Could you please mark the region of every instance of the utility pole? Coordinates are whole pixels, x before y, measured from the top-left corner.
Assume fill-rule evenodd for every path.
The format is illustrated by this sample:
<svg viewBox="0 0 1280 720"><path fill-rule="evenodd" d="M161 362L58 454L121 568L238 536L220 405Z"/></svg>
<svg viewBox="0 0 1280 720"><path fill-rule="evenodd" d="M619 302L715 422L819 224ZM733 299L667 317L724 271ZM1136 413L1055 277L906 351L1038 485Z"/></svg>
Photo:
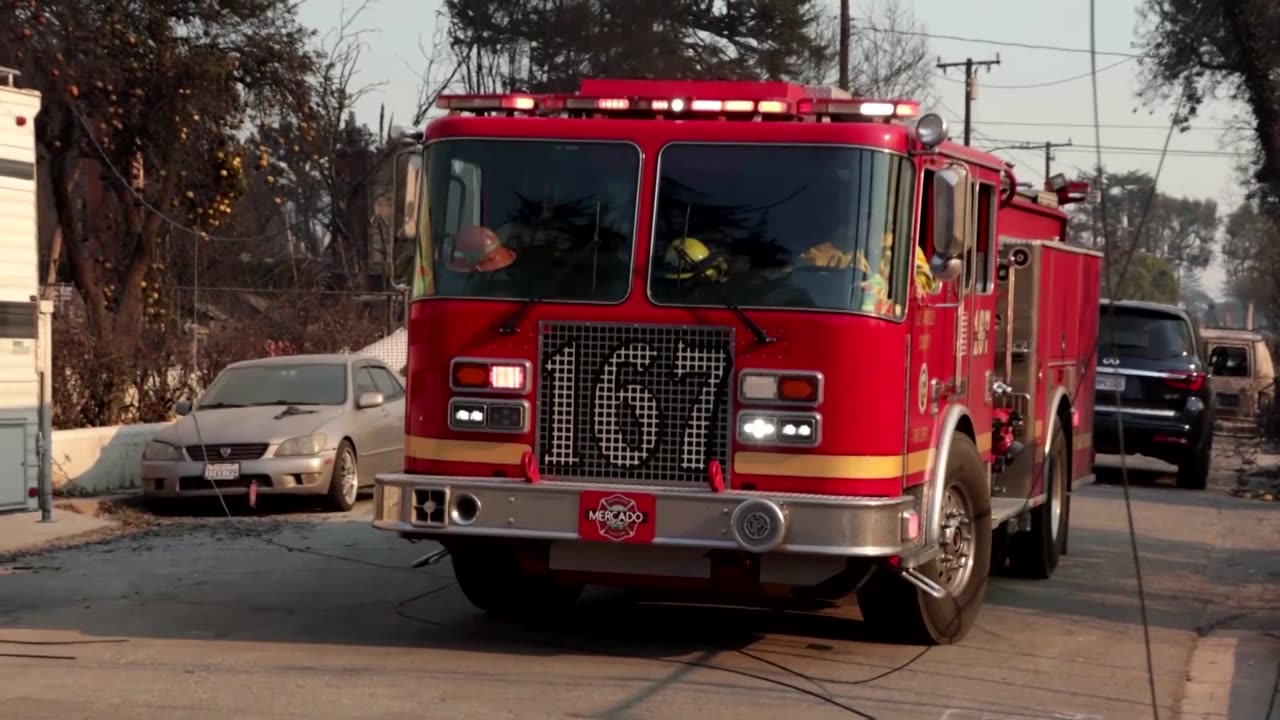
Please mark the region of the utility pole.
<svg viewBox="0 0 1280 720"><path fill-rule="evenodd" d="M989 148L988 151L1003 150L1043 150L1044 154L1044 162L1045 182L1047 183L1051 175L1051 163L1055 158L1052 152L1053 148L1073 146L1073 141L1069 138L1067 142L1056 142L1047 141L1040 143L1027 141L1019 144Z"/></svg>
<svg viewBox="0 0 1280 720"><path fill-rule="evenodd" d="M1049 141L1043 142L1043 148L1045 155L1045 162L1044 173L1046 184L1051 176L1051 163L1055 158L1052 153L1052 149L1056 147L1067 147L1073 144L1070 138L1064 143L1054 143Z"/></svg>
<svg viewBox="0 0 1280 720"><path fill-rule="evenodd" d="M965 86L966 90L964 112L964 145L969 146L971 142L971 103L977 96L977 85L975 75L975 67L986 67L990 72L990 67L1001 63L998 52L994 60L984 60L976 61L971 58L967 58L962 62L955 62L943 63L940 57L936 66L945 73L947 69L954 67L963 67L965 72Z"/></svg>
<svg viewBox="0 0 1280 720"><path fill-rule="evenodd" d="M850 67L851 17L850 0L840 0L839 37L839 49L838 53L839 59L838 84L839 88L847 92L850 88L850 82L849 73Z"/></svg>

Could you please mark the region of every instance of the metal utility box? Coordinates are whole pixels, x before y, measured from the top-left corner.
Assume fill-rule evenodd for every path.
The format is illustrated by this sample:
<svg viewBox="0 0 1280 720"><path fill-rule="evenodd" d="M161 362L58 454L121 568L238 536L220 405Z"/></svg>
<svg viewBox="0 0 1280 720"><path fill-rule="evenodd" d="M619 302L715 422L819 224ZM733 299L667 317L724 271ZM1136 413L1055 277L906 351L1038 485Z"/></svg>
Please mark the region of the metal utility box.
<svg viewBox="0 0 1280 720"><path fill-rule="evenodd" d="M39 300L36 159L34 126L41 102L39 93L14 87L16 73L0 68L0 512L14 510L35 510L38 504L38 482L42 472L48 474L50 423L46 389L50 370L51 302Z"/></svg>

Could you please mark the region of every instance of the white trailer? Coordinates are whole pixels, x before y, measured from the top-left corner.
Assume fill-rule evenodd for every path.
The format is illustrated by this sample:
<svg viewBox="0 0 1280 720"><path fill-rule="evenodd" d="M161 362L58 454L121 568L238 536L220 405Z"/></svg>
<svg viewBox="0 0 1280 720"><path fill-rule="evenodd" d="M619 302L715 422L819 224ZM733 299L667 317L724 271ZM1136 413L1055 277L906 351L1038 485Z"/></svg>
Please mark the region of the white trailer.
<svg viewBox="0 0 1280 720"><path fill-rule="evenodd" d="M40 300L38 278L38 240L35 123L42 102L39 93L15 87L16 72L0 67L0 511L35 510L39 505L39 480L49 478L50 413L48 387L51 356L50 346L52 302Z"/></svg>

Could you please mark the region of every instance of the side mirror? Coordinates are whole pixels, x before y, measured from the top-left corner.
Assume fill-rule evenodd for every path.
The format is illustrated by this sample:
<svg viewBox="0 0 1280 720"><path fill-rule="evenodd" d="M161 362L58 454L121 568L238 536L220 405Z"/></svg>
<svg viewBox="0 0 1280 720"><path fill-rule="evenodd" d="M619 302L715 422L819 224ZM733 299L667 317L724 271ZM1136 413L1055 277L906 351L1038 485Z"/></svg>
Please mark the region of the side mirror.
<svg viewBox="0 0 1280 720"><path fill-rule="evenodd" d="M422 198L423 154L420 147L415 146L401 150L394 157L394 176L395 180L394 195L394 215L392 225L396 240L415 240L418 236L419 204Z"/></svg>
<svg viewBox="0 0 1280 720"><path fill-rule="evenodd" d="M383 394L379 392L365 392L360 395L357 400L357 407L362 410L376 408L385 404L385 398Z"/></svg>
<svg viewBox="0 0 1280 720"><path fill-rule="evenodd" d="M968 203L972 181L964 165L956 164L936 173L934 178L933 203L935 222L933 237L934 256L931 261L935 274L940 277L946 273L951 260L960 258L965 253L966 229L969 208Z"/></svg>
<svg viewBox="0 0 1280 720"><path fill-rule="evenodd" d="M963 263L960 258L954 257L949 257L942 261L939 266L935 271L935 278L940 281L952 281L959 277L963 271Z"/></svg>
<svg viewBox="0 0 1280 720"><path fill-rule="evenodd" d="M178 416L185 416L191 413L192 409L192 403L188 400L182 400L175 403L173 410Z"/></svg>

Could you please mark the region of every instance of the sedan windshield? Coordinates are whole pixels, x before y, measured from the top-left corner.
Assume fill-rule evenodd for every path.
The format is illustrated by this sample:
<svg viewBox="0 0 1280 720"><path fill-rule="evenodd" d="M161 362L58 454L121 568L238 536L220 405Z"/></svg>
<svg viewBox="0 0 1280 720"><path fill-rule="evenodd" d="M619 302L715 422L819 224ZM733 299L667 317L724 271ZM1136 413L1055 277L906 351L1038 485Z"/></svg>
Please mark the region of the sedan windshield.
<svg viewBox="0 0 1280 720"><path fill-rule="evenodd" d="M640 157L638 149L625 143L485 140L456 139L438 141L429 146L427 164L427 200L418 256L415 295L618 302L626 297L630 283Z"/></svg>
<svg viewBox="0 0 1280 720"><path fill-rule="evenodd" d="M911 204L914 176L909 160L878 150L828 146L708 145L676 144L663 149L659 163L658 201L651 254L650 295L659 304L716 305L728 300L738 305L855 311L894 317L901 316L911 249Z"/></svg>
<svg viewBox="0 0 1280 720"><path fill-rule="evenodd" d="M1181 317L1167 313L1146 311L1116 307L1112 317L1112 309L1104 306L1101 311L1098 340L1100 356L1112 356L1151 360L1164 360L1194 356L1195 350L1190 326Z"/></svg>
<svg viewBox="0 0 1280 720"><path fill-rule="evenodd" d="M225 369L213 382L198 405L202 409L274 405L341 405L347 401L346 365L329 363L325 364L277 364L244 366Z"/></svg>

